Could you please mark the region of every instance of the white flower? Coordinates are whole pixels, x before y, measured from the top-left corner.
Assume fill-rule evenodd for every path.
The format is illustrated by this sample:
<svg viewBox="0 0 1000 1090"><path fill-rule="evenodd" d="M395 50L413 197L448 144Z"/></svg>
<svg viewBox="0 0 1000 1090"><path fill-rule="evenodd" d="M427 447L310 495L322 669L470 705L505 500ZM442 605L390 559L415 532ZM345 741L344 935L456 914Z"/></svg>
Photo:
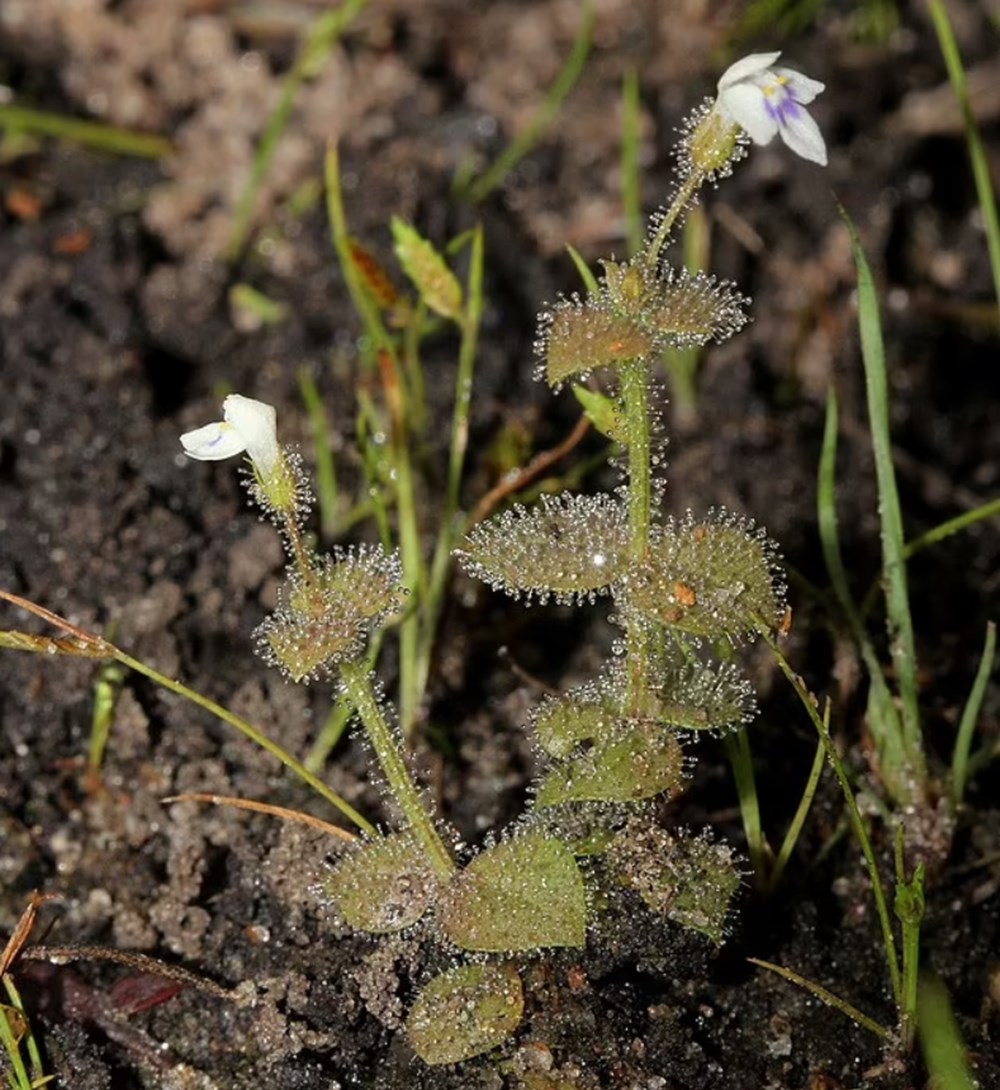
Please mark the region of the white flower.
<svg viewBox="0 0 1000 1090"><path fill-rule="evenodd" d="M822 165L827 164L827 152L823 137L816 123L804 108L825 88L824 84L787 68L773 67L781 52L748 55L730 66L719 80L717 106L724 117L744 129L755 144L766 145L778 134L792 151L804 158Z"/></svg>
<svg viewBox="0 0 1000 1090"><path fill-rule="evenodd" d="M197 460L221 460L244 452L248 454L260 478L266 481L273 476L281 458L276 431L276 412L273 406L238 394L231 394L223 401L224 421L212 423L181 435L180 440L186 454Z"/></svg>

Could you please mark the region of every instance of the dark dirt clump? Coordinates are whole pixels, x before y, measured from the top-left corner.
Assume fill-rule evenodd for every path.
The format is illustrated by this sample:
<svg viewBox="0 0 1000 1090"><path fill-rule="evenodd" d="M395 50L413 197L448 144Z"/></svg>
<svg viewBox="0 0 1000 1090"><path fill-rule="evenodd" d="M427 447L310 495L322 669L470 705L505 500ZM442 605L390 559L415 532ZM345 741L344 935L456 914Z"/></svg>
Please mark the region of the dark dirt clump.
<svg viewBox="0 0 1000 1090"><path fill-rule="evenodd" d="M497 478L496 436L519 434L528 456L563 440L577 417L571 396L555 399L531 379L535 312L577 284L565 242L592 260L625 250L619 159L621 78L634 66L641 82L644 206L652 209L671 188L673 128L714 84L740 5L721 17L696 1L599 0L592 57L555 124L496 194L475 208L452 193L457 172L482 169L529 120L572 46L578 3L374 0L302 90L254 211L252 244L226 264L240 194L302 31L322 7L157 0L5 0L0 7L0 97L170 137L172 152L152 162L0 131L0 587L41 603L247 717L294 753L304 755L330 712L327 687L292 688L254 658L250 632L273 602L284 559L276 536L246 513L237 474L184 461L177 435L216 417L220 391L237 390L278 405L283 437L312 452L296 372L310 370L329 406L344 490L361 490L355 414L359 327L333 254L319 189L325 143L340 141L350 228L388 266L392 214L441 242L481 220L486 234L487 300L463 501L470 510ZM745 884L729 941L718 951L705 938L648 918L623 895L586 948L525 963L526 1019L503 1052L445 1070L422 1066L396 1029L438 955L414 937L383 945L353 934L329 910L322 882L340 846L322 833L237 810L161 801L184 791L234 795L330 816L277 762L204 712L137 676L124 677L100 789L85 780L96 666L3 651L0 666L0 932L10 933L33 889L61 894L34 938L52 945L99 945L157 957L236 991L231 1002L187 986L168 1000L144 974L104 962L19 961L14 972L57 1086L112 1087L434 1090L723 1090L924 1086L924 1070L804 992L745 961L752 956L793 968L889 1026L895 1018L869 884L828 772L783 885L766 901ZM667 409L670 510L726 505L766 524L793 571L794 628L786 652L812 689L835 700L834 724L863 802L875 815L882 789L868 762L859 659L811 588L828 583L816 537L815 483L827 387L840 392L842 427L838 482L842 545L859 594L878 571L878 516L854 308L855 269L831 189L859 223L884 301L897 470L909 537L995 498L1000 480L998 329L984 238L961 129L927 15L905 6L886 41L864 36L863 5L832 3L799 36L755 39L731 55L772 48L828 85L815 110L832 152L824 173L775 146L759 150L708 200L713 270L753 296L754 325L703 360L695 418ZM568 687L594 669L612 639L606 618L555 607L528 611L455 577L416 761L447 816L469 844L517 817L535 759L521 727L542 683ZM980 1087L1000 1087L1000 770L994 761L973 781L947 853L909 822L910 845L930 860L922 961L948 985ZM1000 539L995 517L915 557L910 573L929 750L944 768L997 599ZM766 654L747 661L763 707L751 734L766 833L780 844L816 750L811 728ZM688 793L661 810L664 823L711 827L744 850L735 789L721 743L703 743ZM995 177L998 159L995 23L965 0L951 5ZM372 818L386 818L362 744L345 738L322 773L329 785ZM444 463L454 372L454 344L430 351L431 465ZM233 284L247 283L285 308L281 323L261 326L230 300ZM1000 691L988 687L978 738L1000 747ZM892 837L874 820L884 875L891 875ZM34 625L6 606L0 629ZM572 458L601 451L589 438Z"/></svg>

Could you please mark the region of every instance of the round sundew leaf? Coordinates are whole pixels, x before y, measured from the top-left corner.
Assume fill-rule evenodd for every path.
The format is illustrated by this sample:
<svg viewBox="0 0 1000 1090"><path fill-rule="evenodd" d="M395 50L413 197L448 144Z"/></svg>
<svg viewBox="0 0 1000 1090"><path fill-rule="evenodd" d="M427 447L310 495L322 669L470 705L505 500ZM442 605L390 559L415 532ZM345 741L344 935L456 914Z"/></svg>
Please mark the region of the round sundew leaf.
<svg viewBox="0 0 1000 1090"><path fill-rule="evenodd" d="M650 547L643 562L625 581L628 606L658 622L696 637L744 639L756 632L762 625L777 625L784 605L773 545L751 522L724 516L720 519L667 525Z"/></svg>
<svg viewBox="0 0 1000 1090"><path fill-rule="evenodd" d="M726 921L732 899L741 884L733 850L726 844L714 842L709 836L678 836L656 826L631 822L623 831L615 836L607 852L607 858L613 874L620 884L637 892L651 910L691 929L699 931L719 944L724 938Z"/></svg>
<svg viewBox="0 0 1000 1090"><path fill-rule="evenodd" d="M437 891L437 883L419 844L411 834L404 832L372 840L346 855L327 879L325 886L346 921L353 929L374 933L392 933L415 924L425 913Z"/></svg>
<svg viewBox="0 0 1000 1090"><path fill-rule="evenodd" d="M637 725L612 740L595 745L591 750L554 768L543 778L536 793L535 806L541 808L575 802L636 802L652 797L677 786L682 780L683 758L679 742L669 734L655 728Z"/></svg>
<svg viewBox="0 0 1000 1090"><path fill-rule="evenodd" d="M606 735L619 722L620 716L608 707L598 692L590 693L575 692L559 696L545 698L535 710L531 718L531 724L536 733L537 740L546 753L557 759L567 758L579 743Z"/></svg>
<svg viewBox="0 0 1000 1090"><path fill-rule="evenodd" d="M540 503L531 509L518 505L472 530L457 554L468 573L517 598L521 593L546 598L551 595L564 602L583 600L604 591L622 574L628 562L628 538L627 519L621 504L608 495L579 496L565 493L555 497L543 496Z"/></svg>
<svg viewBox="0 0 1000 1090"><path fill-rule="evenodd" d="M411 1044L419 1057L429 1065L455 1064L482 1054L502 1044L516 1029L523 1014L524 1003L522 983L516 970L511 965L477 964L455 968L434 978L419 994L406 1020L406 1030Z"/></svg>
<svg viewBox="0 0 1000 1090"><path fill-rule="evenodd" d="M295 683L314 677L345 659L353 657L361 647L362 629L340 617L324 617L312 618L280 609L273 616L268 618L255 629L254 636L265 660L282 669Z"/></svg>
<svg viewBox="0 0 1000 1090"><path fill-rule="evenodd" d="M689 348L706 344L709 340L722 341L731 336L745 325L748 319L745 310L748 300L730 284L703 273L689 273L683 270L664 279L646 313L647 328L655 332L658 343L681 348Z"/></svg>
<svg viewBox="0 0 1000 1090"><path fill-rule="evenodd" d="M295 613L311 617L338 616L344 623L361 626L402 609L406 596L398 554L386 554L379 546L361 546L355 549L339 549L331 556L324 556L308 578L296 573L288 594L288 607Z"/></svg>
<svg viewBox="0 0 1000 1090"><path fill-rule="evenodd" d="M649 356L655 346L655 340L633 318L614 312L599 295L584 304L574 300L562 300L543 319L536 349L544 361L544 376L552 387L559 387L568 378L575 375L585 375L599 367L613 367Z"/></svg>
<svg viewBox="0 0 1000 1090"><path fill-rule="evenodd" d="M454 880L444 895L440 919L445 936L455 945L469 951L496 952L526 951L546 947L579 947L585 944L587 908L582 876L570 850L560 840L537 833L528 833L501 843L480 853Z"/></svg>
<svg viewBox="0 0 1000 1090"><path fill-rule="evenodd" d="M635 695L633 702L637 717L680 730L706 730L720 732L738 727L751 719L756 707L751 686L731 663L712 667L696 661L664 668L658 676L656 666L650 666L646 688Z"/></svg>

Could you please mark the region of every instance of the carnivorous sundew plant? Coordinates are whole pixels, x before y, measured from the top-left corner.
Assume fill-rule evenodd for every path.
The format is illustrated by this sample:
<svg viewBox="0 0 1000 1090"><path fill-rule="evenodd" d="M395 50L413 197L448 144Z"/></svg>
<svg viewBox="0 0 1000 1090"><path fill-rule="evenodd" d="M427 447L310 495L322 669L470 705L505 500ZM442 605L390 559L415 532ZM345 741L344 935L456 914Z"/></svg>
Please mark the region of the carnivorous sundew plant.
<svg viewBox="0 0 1000 1090"><path fill-rule="evenodd" d="M289 560L274 610L255 630L256 650L294 684L334 678L376 759L389 812L379 830L287 751L240 717L57 615L1 589L0 597L28 608L66 633L54 638L0 631L0 647L111 660L206 708L280 759L357 826L358 838L329 826L342 853L323 886L344 924L393 952L401 941L420 952L410 960L415 994L398 1020L414 1052L425 1065L457 1064L496 1049L514 1034L533 995L529 966L557 948L583 951L591 940L610 938L623 914L645 913L721 943L741 873L733 850L707 833L661 826L653 802L682 792L697 737L738 731L755 715L755 695L728 653L736 645L781 632L788 617L777 548L751 519L721 508L666 514L657 368L665 349L693 348L732 337L748 322L750 301L735 285L703 271L673 268L663 256L674 231L706 185L727 177L753 144L768 144L777 134L792 151L816 164L827 161L823 137L806 110L824 86L778 63L779 53L746 56L723 73L716 96L697 107L681 129L675 190L630 260L606 259L598 277L581 264L586 292L558 299L538 319L536 375L555 390L575 386L595 425L616 443L617 486L610 493L545 495L536 506L515 505L465 530L453 554L465 572L516 599L583 607L605 598L620 634L597 674L569 691L547 694L527 716L540 767L522 817L475 848L462 843L413 776L397 714L372 670L371 641L383 627L410 617L421 583L406 579L406 550L362 543L319 553L307 533L313 496L299 454L281 443L274 407L238 393L225 398L222 418L180 436L185 454L202 462L246 455L244 482L252 500L277 529ZM395 237L424 306L459 323L471 358L479 306L462 311L460 286L444 259L414 229L397 222ZM449 513L457 506L465 441L464 415L449 477ZM583 386L598 371L602 388ZM472 247L481 263L481 232Z"/></svg>
<svg viewBox="0 0 1000 1090"><path fill-rule="evenodd" d="M824 164L827 152L820 132L805 110L824 85L776 64L777 52L739 60L719 80L718 96L699 107L684 127L678 151L679 181L670 204L654 216L646 242L630 261L606 260L585 294L560 299L540 317L537 374L557 390L601 370L611 379L612 395L590 392L604 430L621 447L620 484L612 494L547 496L534 508L516 505L468 531L456 554L465 571L516 598L584 605L609 596L622 636L600 674L578 688L542 699L528 720L543 765L524 816L476 850L462 846L411 776L392 707L369 670L365 644L371 633L407 608L398 558L379 547L357 546L318 556L304 542L310 495L298 457L278 443L273 408L237 394L225 399L224 420L183 435L184 450L195 459L212 460L247 453L250 496L279 527L290 561L277 608L256 630L259 652L295 683L335 675L373 750L396 812L391 829L356 841L331 873L326 888L347 925L375 936L416 933L438 953L406 1018L406 1033L416 1053L428 1064L453 1064L495 1048L517 1029L525 1001L521 969L548 948L583 948L609 904L631 896L647 910L721 942L739 874L733 852L707 835L660 828L649 802L683 790L688 746L701 732L726 733L748 722L754 712L754 694L735 666L712 652L781 628L786 610L776 548L751 520L722 509L665 515L656 419L656 362L663 349L728 339L748 321L749 300L732 284L702 272L677 271L662 256L672 231L706 183L725 177L753 143L767 144L776 134L801 157Z"/></svg>

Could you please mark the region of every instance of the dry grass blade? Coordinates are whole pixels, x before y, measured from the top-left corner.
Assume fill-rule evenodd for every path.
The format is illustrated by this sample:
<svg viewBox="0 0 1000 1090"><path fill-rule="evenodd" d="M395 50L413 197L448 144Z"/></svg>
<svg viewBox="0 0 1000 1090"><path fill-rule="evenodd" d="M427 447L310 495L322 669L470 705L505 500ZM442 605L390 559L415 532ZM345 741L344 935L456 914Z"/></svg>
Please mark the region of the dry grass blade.
<svg viewBox="0 0 1000 1090"><path fill-rule="evenodd" d="M185 793L161 799L164 804L179 802L201 802L216 805L221 805L261 813L288 821L300 823L327 833L348 842L357 840L355 836L342 828L306 813L271 804L239 798L208 793Z"/></svg>

